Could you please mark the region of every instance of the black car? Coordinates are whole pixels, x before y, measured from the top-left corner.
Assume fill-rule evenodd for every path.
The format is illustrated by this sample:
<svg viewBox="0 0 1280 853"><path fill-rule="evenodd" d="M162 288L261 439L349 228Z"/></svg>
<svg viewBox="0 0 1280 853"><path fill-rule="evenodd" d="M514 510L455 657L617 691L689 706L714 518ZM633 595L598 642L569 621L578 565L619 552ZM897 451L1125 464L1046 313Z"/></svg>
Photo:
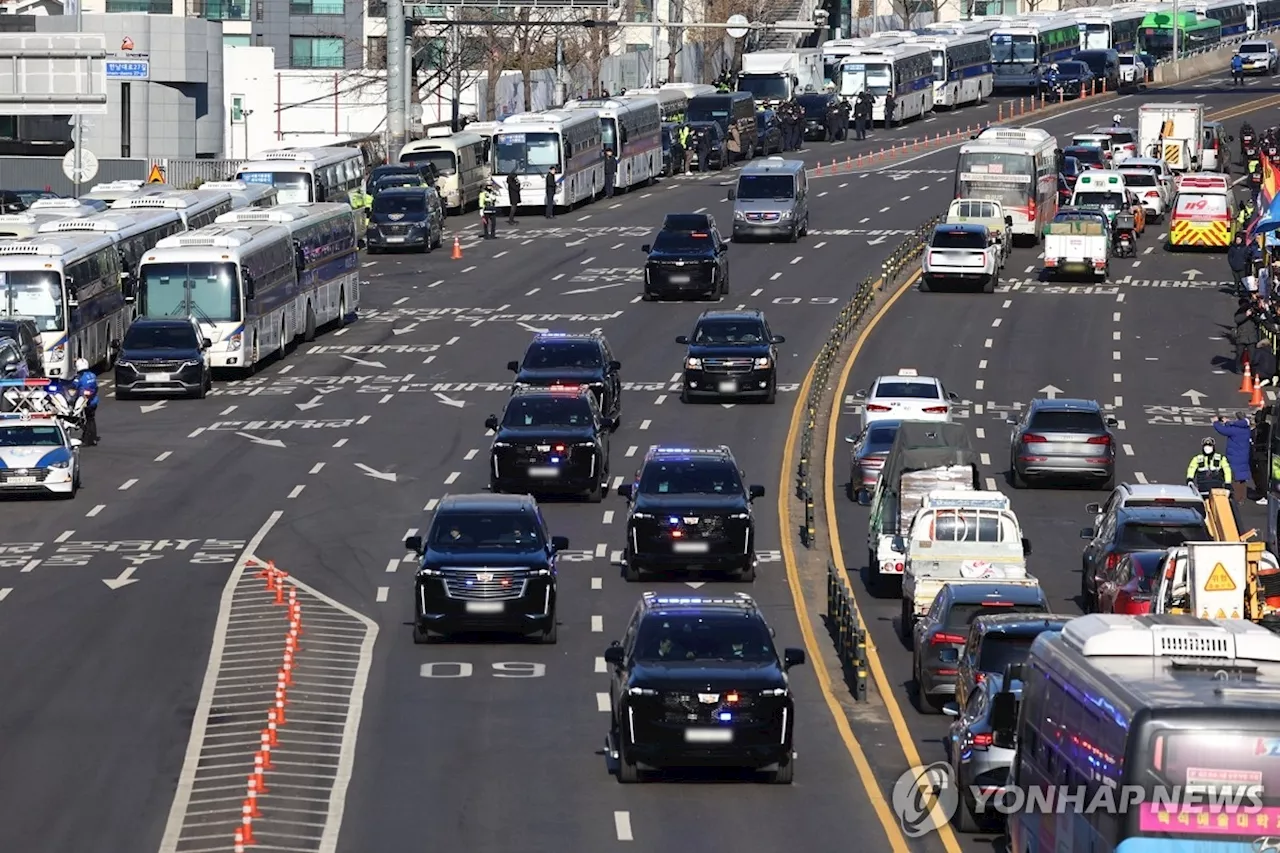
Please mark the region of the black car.
<svg viewBox="0 0 1280 853"><path fill-rule="evenodd" d="M736 310L732 311L705 311L698 318L692 336L677 336L676 343L687 346L683 370L681 401L687 403L695 399L758 398L769 404L775 403L777 390L777 344L785 343L785 337L773 335L763 312L756 310Z"/></svg>
<svg viewBox="0 0 1280 853"><path fill-rule="evenodd" d="M26 210L29 206L20 193L8 190L0 190L0 214L13 214L20 213Z"/></svg>
<svg viewBox="0 0 1280 853"><path fill-rule="evenodd" d="M178 393L201 399L212 389L212 372L205 354L213 344L202 333L196 321L191 318L139 318L131 324L124 337L115 367L115 398L123 400L138 394L168 395Z"/></svg>
<svg viewBox="0 0 1280 853"><path fill-rule="evenodd" d="M1101 87L1105 84L1107 92L1114 92L1119 89L1120 77L1120 63L1119 54L1116 50L1108 49L1091 49L1079 51L1071 57L1073 61L1081 62L1089 67L1101 92Z"/></svg>
<svg viewBox="0 0 1280 853"><path fill-rule="evenodd" d="M1045 632L1058 632L1074 617L1037 612L1029 613L1009 609L981 615L971 622L960 658L955 690L955 701L960 708L966 706L969 694L991 676L1005 672L1007 667L1024 663L1036 637Z"/></svg>
<svg viewBox="0 0 1280 853"><path fill-rule="evenodd" d="M705 144L707 153L706 167L718 171L723 169L729 163L728 140L719 123L712 121L688 122L692 134L690 144L694 153L694 161L700 170L703 166L701 159ZM703 143L702 137L709 139L707 143Z"/></svg>
<svg viewBox="0 0 1280 853"><path fill-rule="evenodd" d="M611 721L607 751L617 764L617 780L625 784L640 782L644 770L693 767L733 767L768 772L771 783L791 785L794 775L793 735L796 715L787 672L807 659L802 649L788 647L779 658L770 628L755 601L743 593L723 598L662 597L647 591L634 612L623 640L613 642L603 654L609 668Z"/></svg>
<svg viewBox="0 0 1280 853"><path fill-rule="evenodd" d="M920 713L937 714L954 695L960 662L960 654L969 633L971 623L981 615L1008 613L1049 613L1048 604L1040 587L994 581L989 584L944 584L926 615L916 622L912 635L914 690L913 701Z"/></svg>
<svg viewBox="0 0 1280 853"><path fill-rule="evenodd" d="M380 179L370 208L366 240L370 254L397 249L415 248L422 252L429 252L441 245L443 238L443 209L434 190L422 185L417 176L391 176ZM394 185L397 181L406 182L401 185Z"/></svg>
<svg viewBox="0 0 1280 853"><path fill-rule="evenodd" d="M757 131L756 156L765 156L783 152L783 145L781 125L775 111L771 109L757 111Z"/></svg>
<svg viewBox="0 0 1280 853"><path fill-rule="evenodd" d="M1163 551L1190 541L1212 541L1203 514L1189 507L1166 506L1122 508L1105 518L1100 527L1081 529L1080 537L1088 541L1082 555L1081 606L1087 612L1093 610L1097 601L1098 584L1120 561L1124 555L1142 551Z"/></svg>
<svg viewBox="0 0 1280 853"><path fill-rule="evenodd" d="M1090 94L1097 79L1088 65L1081 61L1061 61L1043 75L1041 87L1044 94L1048 97L1055 99L1061 98L1072 99Z"/></svg>
<svg viewBox="0 0 1280 853"><path fill-rule="evenodd" d="M581 385L590 388L610 429L616 429L620 421L621 397L620 362L615 359L607 340L602 333L537 333L529 345L521 361L508 361L507 368L515 374L515 388L523 388L572 385Z"/></svg>
<svg viewBox="0 0 1280 853"><path fill-rule="evenodd" d="M671 295L679 297L699 295L711 300L729 293L728 243L721 237L713 217L706 214L678 214L667 216L652 245L646 243L640 249L648 255L644 272L643 301L652 301Z"/></svg>
<svg viewBox="0 0 1280 853"><path fill-rule="evenodd" d="M762 485L743 486L739 467L727 446L703 449L656 446L650 448L632 482L620 485L616 493L628 501L626 540L622 561L623 574L627 581L639 581L647 571L666 575L693 570L733 572L744 582L754 582L756 573L755 532L752 502L766 493Z"/></svg>
<svg viewBox="0 0 1280 853"><path fill-rule="evenodd" d="M381 189L391 186L402 186L411 184L387 182L379 186L385 179L396 177L402 178L417 177L428 184L434 186L436 181L437 174L434 164L425 161L418 163L385 164L375 167L368 175L365 185L365 192L370 195L374 195Z"/></svg>
<svg viewBox="0 0 1280 853"><path fill-rule="evenodd" d="M835 93L811 93L799 95L796 100L804 111L804 139L809 140L818 140L833 141L846 139L847 130L842 119L834 139L829 131L828 118L830 109L840 107L840 100Z"/></svg>
<svg viewBox="0 0 1280 853"><path fill-rule="evenodd" d="M580 494L595 502L602 501L609 479L609 424L603 416L592 393L586 386L518 388L509 399L501 419L491 414L485 421L486 428L495 432L490 455L490 491L538 494Z"/></svg>
<svg viewBox="0 0 1280 853"><path fill-rule="evenodd" d="M1081 172L1093 169L1107 169L1109 165L1102 149L1083 146L1069 146L1063 149L1064 161L1076 160L1076 172L1074 176L1068 176L1074 188L1075 180Z"/></svg>
<svg viewBox="0 0 1280 853"><path fill-rule="evenodd" d="M566 537L550 536L536 501L528 495L448 495L438 504L427 537L411 536L404 541L405 548L421 557L414 584L414 643L429 643L433 636L476 631L538 635L543 643L556 643L557 554L570 546Z"/></svg>
<svg viewBox="0 0 1280 853"><path fill-rule="evenodd" d="M45 376L42 347L40 341L40 334L36 321L27 317L0 317L0 338L12 339L17 345L26 363L28 376L32 378L40 378Z"/></svg>
<svg viewBox="0 0 1280 853"><path fill-rule="evenodd" d="M1060 177L1066 181L1069 186L1073 191L1079 175L1087 169L1076 156L1067 156L1064 151L1060 172Z"/></svg>

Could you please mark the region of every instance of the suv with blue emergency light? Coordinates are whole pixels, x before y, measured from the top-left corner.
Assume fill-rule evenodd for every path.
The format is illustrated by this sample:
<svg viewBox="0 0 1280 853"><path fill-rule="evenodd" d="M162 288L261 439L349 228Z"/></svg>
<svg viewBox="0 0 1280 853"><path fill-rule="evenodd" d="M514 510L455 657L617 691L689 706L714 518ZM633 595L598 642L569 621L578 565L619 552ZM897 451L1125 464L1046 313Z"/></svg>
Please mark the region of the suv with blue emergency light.
<svg viewBox="0 0 1280 853"><path fill-rule="evenodd" d="M620 362L615 359L605 336L599 332L570 334L564 333L538 333L530 343L521 361L509 361L506 367L515 374L515 388L580 385L590 388L611 429L616 429L620 421L621 398Z"/></svg>
<svg viewBox="0 0 1280 853"><path fill-rule="evenodd" d="M541 494L585 494L590 502L601 502L609 480L609 426L602 414L591 391L585 386L551 386L544 388L519 388L509 399L501 419L491 414L485 421L486 428L494 432L490 460L490 491Z"/></svg>
<svg viewBox="0 0 1280 853"><path fill-rule="evenodd" d="M687 403L696 398L757 398L769 404L775 403L777 390L777 344L785 343L785 338L773 334L763 313L758 310L704 311L698 318L692 336L677 336L675 342L687 347L684 363L681 401Z"/></svg>
<svg viewBox="0 0 1280 853"><path fill-rule="evenodd" d="M80 485L79 461L81 440L70 436L64 423L53 414L22 411L0 414L0 494L53 494L66 499L74 498Z"/></svg>
<svg viewBox="0 0 1280 853"><path fill-rule="evenodd" d="M647 591L635 610L622 640L613 642L604 652L605 664L611 668L610 695L611 723L605 751L616 764L617 781L626 784L642 781L643 771L697 766L730 767L768 772L771 783L791 785L794 775L793 745L795 705L789 686L788 670L806 662L803 649L787 647L779 659L771 630L755 601L743 592L721 598L665 597Z"/></svg>
<svg viewBox="0 0 1280 853"><path fill-rule="evenodd" d="M468 632L484 632L538 635L542 643L553 644L557 642L557 557L570 546L567 537L551 536L536 501L528 495L448 495L437 505L427 537L411 536L404 540L405 548L420 558L415 578L413 637L416 644L430 643L433 637Z"/></svg>
<svg viewBox="0 0 1280 853"><path fill-rule="evenodd" d="M755 531L751 501L766 494L763 485L744 486L738 466L728 446L703 449L651 446L633 482L620 485L617 493L629 502L625 544L621 563L626 581L639 581L646 572L668 575L691 571L730 572L744 582L754 582L756 574Z"/></svg>

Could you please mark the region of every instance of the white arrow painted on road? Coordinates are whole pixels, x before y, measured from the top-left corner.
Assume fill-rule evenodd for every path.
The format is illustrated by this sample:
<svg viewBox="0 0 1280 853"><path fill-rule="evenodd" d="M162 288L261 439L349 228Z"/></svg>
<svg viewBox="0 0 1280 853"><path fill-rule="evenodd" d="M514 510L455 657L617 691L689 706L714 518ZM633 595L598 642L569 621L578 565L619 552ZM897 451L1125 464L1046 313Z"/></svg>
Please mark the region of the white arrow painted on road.
<svg viewBox="0 0 1280 853"><path fill-rule="evenodd" d="M721 403L722 407L726 409L731 409L737 404L727 403Z"/></svg>
<svg viewBox="0 0 1280 853"><path fill-rule="evenodd" d="M283 448L286 446L283 441L276 439L266 439L244 432L237 432L236 435L249 439L252 443L279 448Z"/></svg>
<svg viewBox="0 0 1280 853"><path fill-rule="evenodd" d="M1050 399L1056 399L1057 394L1063 393L1062 389L1056 387L1051 385L1049 385L1039 389L1039 393L1043 393Z"/></svg>
<svg viewBox="0 0 1280 853"><path fill-rule="evenodd" d="M392 330L393 334L397 336L409 333L415 330L419 324L415 322L403 328Z"/></svg>
<svg viewBox="0 0 1280 853"><path fill-rule="evenodd" d="M360 463L355 463L355 467L359 468L362 471L368 476L389 482L396 482L397 478L396 474L392 472L381 472L367 465Z"/></svg>
<svg viewBox="0 0 1280 853"><path fill-rule="evenodd" d="M572 242L566 242L566 247L572 247L580 245L586 242L588 238L584 237Z"/></svg>
<svg viewBox="0 0 1280 853"><path fill-rule="evenodd" d="M564 292L562 295L574 295L594 293L607 289L614 288L627 285L630 282L618 282L587 288L577 289Z"/></svg>
<svg viewBox="0 0 1280 853"><path fill-rule="evenodd" d="M1189 269L1184 271L1184 275L1190 279L1194 279L1200 275L1201 271L1194 269Z"/></svg>
<svg viewBox="0 0 1280 853"><path fill-rule="evenodd" d="M868 245L878 245L883 242L888 238L882 235L876 238L867 240Z"/></svg>
<svg viewBox="0 0 1280 853"><path fill-rule="evenodd" d="M131 566L122 571L117 577L110 579L103 579L103 583L111 590L116 590L139 581L131 576L137 571L138 566Z"/></svg>
<svg viewBox="0 0 1280 853"><path fill-rule="evenodd" d="M1208 395L1193 389L1185 392L1180 396L1191 398L1192 406L1199 407L1203 398L1207 397Z"/></svg>
<svg viewBox="0 0 1280 853"><path fill-rule="evenodd" d="M363 366L372 367L383 369L387 368L382 362L365 360L349 355L343 355L339 357Z"/></svg>
<svg viewBox="0 0 1280 853"><path fill-rule="evenodd" d="M140 406L140 411L143 413L148 413L160 410L165 406L167 401L162 400L153 403Z"/></svg>
<svg viewBox="0 0 1280 853"><path fill-rule="evenodd" d="M334 392L341 390L340 388L336 387L323 387L314 389L318 395L327 395Z"/></svg>
<svg viewBox="0 0 1280 853"><path fill-rule="evenodd" d="M904 174L890 174L890 176L895 182L908 179L912 175Z"/></svg>
<svg viewBox="0 0 1280 853"><path fill-rule="evenodd" d="M545 333L549 332L549 329L535 327L529 324L522 322L518 322L517 325L530 332L536 334Z"/></svg>
<svg viewBox="0 0 1280 853"><path fill-rule="evenodd" d="M698 589L705 585L705 582L684 582L689 586L694 589Z"/></svg>
<svg viewBox="0 0 1280 853"><path fill-rule="evenodd" d="M300 411L305 411L320 407L322 405L323 397L319 395L312 398L309 402L296 404L295 405Z"/></svg>
<svg viewBox="0 0 1280 853"><path fill-rule="evenodd" d="M461 408L465 406L465 401L454 399L441 392L436 392L435 395L439 402L445 405L457 408Z"/></svg>

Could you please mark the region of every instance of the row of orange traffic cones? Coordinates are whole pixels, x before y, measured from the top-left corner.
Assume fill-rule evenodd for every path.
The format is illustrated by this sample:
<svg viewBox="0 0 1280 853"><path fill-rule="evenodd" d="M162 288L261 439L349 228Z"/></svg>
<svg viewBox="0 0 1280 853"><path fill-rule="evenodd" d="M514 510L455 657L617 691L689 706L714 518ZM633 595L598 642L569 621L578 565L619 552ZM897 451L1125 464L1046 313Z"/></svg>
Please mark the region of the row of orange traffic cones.
<svg viewBox="0 0 1280 853"><path fill-rule="evenodd" d="M1253 408L1262 408L1266 403L1261 384L1253 375L1249 361L1246 359L1244 363L1244 373L1239 391L1250 395L1249 406Z"/></svg>

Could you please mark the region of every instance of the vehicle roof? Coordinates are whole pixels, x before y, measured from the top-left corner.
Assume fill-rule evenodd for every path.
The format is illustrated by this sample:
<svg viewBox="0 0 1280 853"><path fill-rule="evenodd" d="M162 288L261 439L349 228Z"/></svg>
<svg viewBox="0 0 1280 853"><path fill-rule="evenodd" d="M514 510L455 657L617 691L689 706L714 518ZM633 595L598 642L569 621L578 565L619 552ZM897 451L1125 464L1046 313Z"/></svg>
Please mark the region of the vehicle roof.
<svg viewBox="0 0 1280 853"><path fill-rule="evenodd" d="M779 173L792 174L805 171L806 166L803 161L786 159L779 157L771 157L761 161L754 161L743 167L740 174L774 174Z"/></svg>
<svg viewBox="0 0 1280 853"><path fill-rule="evenodd" d="M464 512L530 511L536 507L536 502L531 496L522 494L507 494L476 493L472 494L447 495L441 500L436 509L436 518L440 513L449 511Z"/></svg>
<svg viewBox="0 0 1280 853"><path fill-rule="evenodd" d="M1125 168L1156 166L1162 168L1168 165L1165 161L1154 158L1135 157L1131 157L1124 160Z"/></svg>
<svg viewBox="0 0 1280 853"><path fill-rule="evenodd" d="M898 373L878 376L874 382L872 387L877 388L883 382L899 381L920 384L931 384L937 386L941 385L940 381L935 377L931 376L921 376L912 371L905 372L901 371Z"/></svg>
<svg viewBox="0 0 1280 853"><path fill-rule="evenodd" d="M641 595L641 608L645 615L657 615L665 613L716 613L726 615L749 615L763 618L759 608L752 597L745 593L740 592L729 595L713 597L689 596L665 596L653 591L646 591Z"/></svg>
<svg viewBox="0 0 1280 853"><path fill-rule="evenodd" d="M706 320L732 320L763 321L764 317L763 311L756 309L721 310L717 309L710 309L701 313L697 319L697 323Z"/></svg>
<svg viewBox="0 0 1280 853"><path fill-rule="evenodd" d="M956 423L904 421L899 427L882 474L882 483L893 484L902 473L950 465L977 465L980 458L972 446L968 429L964 425Z"/></svg>
<svg viewBox="0 0 1280 853"><path fill-rule="evenodd" d="M1184 524L1204 524L1204 516L1192 507L1174 506L1144 507L1123 506L1117 509L1117 520L1122 523L1131 521L1136 522L1159 523L1171 525Z"/></svg>
<svg viewBox="0 0 1280 853"><path fill-rule="evenodd" d="M963 223L955 222L953 223L940 223L935 226L934 232L950 231L960 231L977 233L981 234L987 232L987 228L984 224L978 223Z"/></svg>
<svg viewBox="0 0 1280 853"><path fill-rule="evenodd" d="M1121 483L1118 488L1125 496L1136 500L1179 499L1189 498L1200 504L1204 500L1195 489L1184 484L1135 483Z"/></svg>
<svg viewBox="0 0 1280 853"><path fill-rule="evenodd" d="M1051 626L1059 626L1065 624L1074 617L1066 615L1023 613L1004 613L1000 614L985 614L977 617L971 625L981 633L996 633L1013 634L1044 630Z"/></svg>
<svg viewBox="0 0 1280 853"><path fill-rule="evenodd" d="M1001 582L997 580L989 583L969 584L945 584L943 589L949 589L952 603L959 604L979 603L993 599L1006 600L1016 604L1030 604L1044 602L1044 595L1040 586L1027 586L1017 582Z"/></svg>
<svg viewBox="0 0 1280 853"><path fill-rule="evenodd" d="M1096 401L1079 398L1059 398L1055 399L1041 398L1036 398L1031 401L1030 406L1037 410L1070 411L1101 411L1102 407Z"/></svg>
<svg viewBox="0 0 1280 853"><path fill-rule="evenodd" d="M712 215L701 213L678 213L676 214L665 214L661 230L686 232L690 232L707 230L715 224Z"/></svg>

